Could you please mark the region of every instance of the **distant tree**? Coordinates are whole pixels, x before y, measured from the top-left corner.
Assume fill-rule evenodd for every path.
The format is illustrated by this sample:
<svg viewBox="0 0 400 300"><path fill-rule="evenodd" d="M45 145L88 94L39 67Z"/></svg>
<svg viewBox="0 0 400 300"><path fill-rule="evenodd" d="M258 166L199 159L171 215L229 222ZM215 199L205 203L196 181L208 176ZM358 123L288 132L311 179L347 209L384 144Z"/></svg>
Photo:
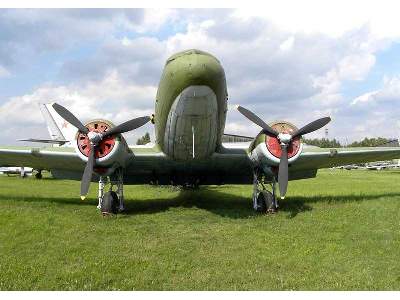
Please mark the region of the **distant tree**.
<svg viewBox="0 0 400 300"><path fill-rule="evenodd" d="M303 138L302 141L307 144L323 148L337 148L341 147L341 144L336 139L330 140L325 138L319 139L318 138L312 139L307 139Z"/></svg>
<svg viewBox="0 0 400 300"><path fill-rule="evenodd" d="M144 145L150 142L151 142L150 135L147 131L145 134L145 135L138 139L136 143L138 145Z"/></svg>
<svg viewBox="0 0 400 300"><path fill-rule="evenodd" d="M348 145L348 147L374 147L383 145L389 142L390 142L390 140L385 138L380 137L376 138L369 138L365 137L363 140L358 142L356 141Z"/></svg>

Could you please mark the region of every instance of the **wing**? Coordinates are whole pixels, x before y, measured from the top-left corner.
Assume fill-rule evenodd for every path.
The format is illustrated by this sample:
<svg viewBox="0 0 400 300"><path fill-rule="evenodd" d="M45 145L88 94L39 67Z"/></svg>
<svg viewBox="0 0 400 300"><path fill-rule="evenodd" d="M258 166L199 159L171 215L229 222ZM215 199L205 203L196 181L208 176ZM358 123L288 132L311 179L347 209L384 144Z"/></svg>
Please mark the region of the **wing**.
<svg viewBox="0 0 400 300"><path fill-rule="evenodd" d="M362 163L395 159L400 158L400 147L381 147L359 148L335 148L329 149L309 147L304 149L298 160L294 162L290 169L292 171L327 168L344 165Z"/></svg>
<svg viewBox="0 0 400 300"><path fill-rule="evenodd" d="M136 147L130 147L131 152L127 157L124 180L128 184L156 183L161 184L180 184L194 176L201 178L202 184L248 184L252 182L253 172L253 166L247 152L250 143L226 143L208 159L181 162L171 159L155 146L149 147L144 146ZM289 167L289 180L315 177L317 169L349 164L394 159L400 157L400 147L391 148L387 147L379 148L340 148L333 149L311 148L305 148L299 158ZM76 179L80 180L85 164L75 152L74 148L60 147L32 148L26 147L2 147L0 151L0 166L24 166L36 169L50 170L56 178Z"/></svg>
<svg viewBox="0 0 400 300"><path fill-rule="evenodd" d="M75 152L73 148L50 147L44 148L16 147L2 147L0 150L0 166L23 166L30 167L35 169L44 170L60 169L80 172L84 169L84 164L77 154Z"/></svg>

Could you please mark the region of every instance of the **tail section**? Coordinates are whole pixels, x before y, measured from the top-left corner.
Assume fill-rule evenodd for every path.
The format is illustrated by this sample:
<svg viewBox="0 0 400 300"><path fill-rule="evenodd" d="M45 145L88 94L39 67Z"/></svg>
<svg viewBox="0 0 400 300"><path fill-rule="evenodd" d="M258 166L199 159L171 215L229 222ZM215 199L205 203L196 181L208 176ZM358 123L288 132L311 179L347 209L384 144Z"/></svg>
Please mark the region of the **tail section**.
<svg viewBox="0 0 400 300"><path fill-rule="evenodd" d="M40 110L46 122L47 128L49 132L50 136L52 140L65 140L70 142L65 143L65 146L71 146L71 141L75 140L75 137L77 130L76 128L66 121L56 112L52 106L53 103L48 103L44 104L40 104Z"/></svg>

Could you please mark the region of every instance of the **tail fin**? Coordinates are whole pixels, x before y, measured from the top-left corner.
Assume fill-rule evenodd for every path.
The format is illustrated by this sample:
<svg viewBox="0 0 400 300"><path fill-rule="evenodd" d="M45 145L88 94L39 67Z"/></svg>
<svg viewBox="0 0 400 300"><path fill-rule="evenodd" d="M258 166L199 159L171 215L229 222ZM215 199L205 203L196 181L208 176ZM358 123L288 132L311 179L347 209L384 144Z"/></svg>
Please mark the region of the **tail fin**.
<svg viewBox="0 0 400 300"><path fill-rule="evenodd" d="M53 109L52 104L54 103L45 103L47 104L40 103L40 110L46 122L47 128L49 132L50 136L52 140L61 140L74 141L77 130L74 126L67 122ZM70 146L71 144L70 142L65 144L65 146Z"/></svg>

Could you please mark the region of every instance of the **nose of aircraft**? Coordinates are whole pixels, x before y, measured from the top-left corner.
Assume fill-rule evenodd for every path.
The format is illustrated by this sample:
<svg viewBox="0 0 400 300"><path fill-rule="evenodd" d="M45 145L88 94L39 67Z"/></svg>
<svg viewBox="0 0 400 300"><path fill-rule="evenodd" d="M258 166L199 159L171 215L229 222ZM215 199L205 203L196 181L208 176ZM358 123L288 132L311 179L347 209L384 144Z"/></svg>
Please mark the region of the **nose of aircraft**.
<svg viewBox="0 0 400 300"><path fill-rule="evenodd" d="M164 141L165 141L165 149L168 154L176 159L183 160L199 158L204 158L211 154L215 151L217 136L217 99L215 94L210 87L202 85L195 85L188 87L177 96L171 108L168 118Z"/></svg>
<svg viewBox="0 0 400 300"><path fill-rule="evenodd" d="M207 156L210 152L215 151L216 143L220 142L225 121L227 97L225 74L220 62L212 55L203 51L192 49L177 53L169 58L166 63L160 82L157 93L155 112L156 138L157 142L168 155L185 160ZM208 133L211 144L203 142L207 130L212 133ZM213 137L215 130L216 141ZM186 147L185 152L182 147Z"/></svg>

